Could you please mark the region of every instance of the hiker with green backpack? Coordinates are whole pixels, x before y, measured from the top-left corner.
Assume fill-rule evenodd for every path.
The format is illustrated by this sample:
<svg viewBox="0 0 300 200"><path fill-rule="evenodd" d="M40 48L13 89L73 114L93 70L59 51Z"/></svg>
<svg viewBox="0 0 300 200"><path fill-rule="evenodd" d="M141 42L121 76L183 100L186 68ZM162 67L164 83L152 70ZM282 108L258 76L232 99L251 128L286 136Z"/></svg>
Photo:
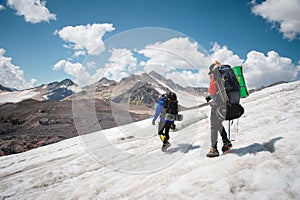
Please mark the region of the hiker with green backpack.
<svg viewBox="0 0 300 200"><path fill-rule="evenodd" d="M206 98L207 102L213 100L211 104L211 117L210 115L211 125L210 129L211 131L211 146L210 150L207 154L207 157L215 157L219 156L219 153L217 145L218 141L218 131L222 138L223 145L221 150L224 152L228 151L232 146L231 142L227 135L227 133L222 123L225 120L232 120L240 117L244 112L244 108L239 104L240 98L240 85L230 65L222 65L217 61L211 65L209 69L210 82L209 89L209 94Z"/></svg>

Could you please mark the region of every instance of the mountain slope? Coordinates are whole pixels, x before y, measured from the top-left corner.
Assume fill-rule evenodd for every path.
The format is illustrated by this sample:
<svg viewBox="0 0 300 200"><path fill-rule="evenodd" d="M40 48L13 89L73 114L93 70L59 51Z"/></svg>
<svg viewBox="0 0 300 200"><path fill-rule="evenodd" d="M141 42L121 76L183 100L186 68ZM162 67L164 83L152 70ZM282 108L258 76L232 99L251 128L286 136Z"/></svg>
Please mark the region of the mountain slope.
<svg viewBox="0 0 300 200"><path fill-rule="evenodd" d="M70 96L75 93L80 91L79 87L73 82L69 79L66 79L60 82L53 82L48 84L44 84L34 88L18 91L8 91L0 93L0 104L9 102L14 103L20 102L20 101L28 99L33 99L41 101L48 100L53 100L58 101Z"/></svg>
<svg viewBox="0 0 300 200"><path fill-rule="evenodd" d="M0 156L20 153L35 148L61 141L69 138L78 136L78 132L74 120L76 116L74 113L74 105L80 105L80 112L83 112L90 107L95 108L97 122L103 130L104 129L115 127L115 126L145 119L149 117L146 113L142 115L128 112L128 111L116 106L113 107L110 103L99 100L61 101L53 101L49 100L45 101L39 101L31 99L28 99L18 103L7 103L0 106ZM121 120L115 121L116 117L112 112L112 108L121 118L124 113L130 116L130 119L126 118ZM88 134L97 130L94 126L90 127L82 125Z"/></svg>
<svg viewBox="0 0 300 200"><path fill-rule="evenodd" d="M204 88L192 88L190 87L184 88L170 80L165 78L152 70L149 74L145 73L138 75L133 74L128 77L126 77L117 82L103 78L98 82L94 84L84 87L82 91L77 95L76 93L77 98L94 98L106 101L112 101L116 103L119 103L135 105L143 105L149 108L155 107L158 99L161 94L171 91L176 93L179 99L179 103L182 107L189 108L202 104L205 100L204 97L208 89ZM184 101L180 99L188 99L188 101Z"/></svg>
<svg viewBox="0 0 300 200"><path fill-rule="evenodd" d="M152 126L150 119L103 131L67 140L20 154L0 158L0 174L1 186L0 197L10 199L63 199L68 198L77 199L81 198L88 199L300 199L300 166L299 126L297 122L300 116L300 81L291 83L279 85L253 93L247 98L242 100L242 104L245 108L245 113L239 121L238 133L235 122L232 128L233 150L217 158L210 159L205 156L209 149L209 107L185 111L183 122L177 123L179 130L171 133L171 140L172 146L167 153L163 153L159 150L161 142L156 134L156 127Z"/></svg>
<svg viewBox="0 0 300 200"><path fill-rule="evenodd" d="M34 91L39 93L40 94L33 97L33 98L37 100L53 100L58 101L63 99L79 91L81 91L80 90L76 84L71 80L70 79L66 79L60 82L53 82L49 84L44 84L36 88L34 88Z"/></svg>
<svg viewBox="0 0 300 200"><path fill-rule="evenodd" d="M204 97L207 90L206 88L194 88L190 87L184 88L177 84L176 84L171 80L167 79L153 71L148 74L144 73L138 76L133 74L125 78L118 82L104 78L93 84L80 88L73 82L69 79L66 79L60 82L53 82L48 84L44 84L35 88L19 91L6 91L0 93L0 104L11 102L16 103L30 98L41 101L48 100L53 100L57 101L64 100L72 100L73 97L85 99L98 99L106 101L111 101L118 103L137 105L142 105L145 107L151 108L155 107L157 100L161 94L171 91L176 93L179 98L179 104L183 107L190 108L204 103ZM189 101L180 101L181 97L189 96ZM146 91L150 91L150 93L144 92Z"/></svg>

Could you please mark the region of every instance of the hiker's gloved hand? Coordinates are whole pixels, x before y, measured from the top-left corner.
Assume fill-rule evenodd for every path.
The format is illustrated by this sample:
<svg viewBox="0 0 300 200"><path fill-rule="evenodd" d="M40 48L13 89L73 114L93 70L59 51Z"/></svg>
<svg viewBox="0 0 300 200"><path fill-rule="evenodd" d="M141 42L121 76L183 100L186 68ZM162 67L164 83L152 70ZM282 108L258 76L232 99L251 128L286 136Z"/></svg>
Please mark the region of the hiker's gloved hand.
<svg viewBox="0 0 300 200"><path fill-rule="evenodd" d="M153 119L152 121L152 125L155 125L155 121Z"/></svg>
<svg viewBox="0 0 300 200"><path fill-rule="evenodd" d="M209 95L207 96L205 97L207 98L205 98L208 103L211 99L211 96Z"/></svg>

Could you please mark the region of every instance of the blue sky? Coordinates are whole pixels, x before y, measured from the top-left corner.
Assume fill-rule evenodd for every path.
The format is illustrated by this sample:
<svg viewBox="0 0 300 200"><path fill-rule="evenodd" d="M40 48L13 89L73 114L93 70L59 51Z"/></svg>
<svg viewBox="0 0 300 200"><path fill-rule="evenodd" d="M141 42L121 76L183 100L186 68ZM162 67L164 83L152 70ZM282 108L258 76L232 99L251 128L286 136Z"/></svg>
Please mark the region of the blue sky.
<svg viewBox="0 0 300 200"><path fill-rule="evenodd" d="M195 61L195 65L199 66L199 74L187 68L182 68L166 61L157 59L157 54L151 54L145 51L139 51L144 57L143 62L136 58L132 48L110 51L110 54L123 52L128 63L121 62L107 63L107 69L89 71L84 64L93 53L88 49L95 48L105 48L105 41L126 31L138 28L149 27L155 27L172 30L188 37L188 41L184 40L160 41L159 47L175 50L178 55L186 55L191 61L202 56L194 48L202 47L210 54L205 56L205 65L217 59L232 65L238 65L243 63L246 78L251 87L256 87L276 81L282 80L291 81L299 78L300 64L300 29L300 0L269 0L263 1L223 0L88 0L49 0L45 1L35 0L1 0L0 5L0 22L1 26L0 39L0 84L21 89L68 78L87 85L89 80L97 81L102 74L109 78L120 79L130 74L129 68L133 68L138 65L143 67L133 72L141 72L156 69L168 78L172 78L178 82L186 80L183 85L204 86L205 82L199 76L203 77L208 66L202 65ZM152 68L154 62L159 62L166 68L161 71L157 68ZM180 43L184 43L187 49L181 49L184 53L174 49ZM124 63L124 69L116 69L116 65ZM76 52L84 55L74 56ZM80 29L83 34L76 34ZM195 59L189 56L195 54ZM91 38L85 38L90 34Z"/></svg>

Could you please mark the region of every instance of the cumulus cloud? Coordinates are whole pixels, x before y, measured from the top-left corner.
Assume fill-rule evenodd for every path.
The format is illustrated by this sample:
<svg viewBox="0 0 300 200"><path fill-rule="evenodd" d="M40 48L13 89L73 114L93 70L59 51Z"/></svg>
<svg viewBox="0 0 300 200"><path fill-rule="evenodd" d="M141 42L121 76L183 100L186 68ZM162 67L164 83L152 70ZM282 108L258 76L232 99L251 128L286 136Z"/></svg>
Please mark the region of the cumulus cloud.
<svg viewBox="0 0 300 200"><path fill-rule="evenodd" d="M243 63L243 59L240 58L240 57L230 50L229 50L227 46L222 46L215 42L214 44L213 42L213 47L209 51L213 53L210 56L210 60L215 61L217 60L223 63L224 64L229 64L233 66L236 65L240 65Z"/></svg>
<svg viewBox="0 0 300 200"><path fill-rule="evenodd" d="M102 39L105 33L108 32L115 30L115 29L112 24L105 23L103 24L93 24L75 26L67 26L63 28L60 30L56 30L54 34L59 36L59 37L70 44L66 45L65 46L65 47L73 49L77 51L79 50L84 51L82 50L86 51L90 55L99 55L102 51L106 50L105 49L104 43Z"/></svg>
<svg viewBox="0 0 300 200"><path fill-rule="evenodd" d="M244 65L244 72L247 82L249 88L254 88L271 84L278 81L293 81L297 79L300 71L300 66L295 66L292 62L290 58L282 57L275 51L269 51L265 56L262 52L252 51L247 54L247 58Z"/></svg>
<svg viewBox="0 0 300 200"><path fill-rule="evenodd" d="M204 51L203 52L199 51L200 47L198 43L190 41L188 38L173 38L163 42L158 42L154 44L148 45L143 49L139 50L138 53L142 54L149 59L145 63L145 68L147 71L156 70L160 65L160 70L166 72L171 71L175 69L192 69L190 68L198 69L206 66L209 62Z"/></svg>
<svg viewBox="0 0 300 200"><path fill-rule="evenodd" d="M48 22L51 20L56 20L56 15L51 13L50 12L47 8L46 5L46 1L36 0L8 0L7 2L8 6L17 11L16 15L24 16L25 21L27 22L34 23L39 23L44 21Z"/></svg>
<svg viewBox="0 0 300 200"><path fill-rule="evenodd" d="M212 44L212 48L209 50L210 54L203 54L194 48L190 48L190 52L186 49L185 55L184 59L188 59L192 61L191 63L198 63L195 65L200 66L196 70L190 65L184 65L185 68L182 67L183 70L178 70L172 71L167 68L164 72L166 78L170 79L183 86L203 87L207 87L208 83L208 76L207 74L209 70L209 66L216 60L218 60L224 64L229 64L233 66L237 65L241 65L244 61L239 56L235 54L225 46L221 46L216 42ZM150 66L157 71L162 71L161 66L157 64L157 65ZM179 54L182 55L184 54Z"/></svg>
<svg viewBox="0 0 300 200"><path fill-rule="evenodd" d="M61 60L55 64L53 68L54 70L58 70L62 69L68 74L74 77L75 77L75 82L80 85L83 85L90 84L90 74L86 71L86 67L84 66L80 63L76 62L77 63L72 63L69 61L63 60Z"/></svg>
<svg viewBox="0 0 300 200"><path fill-rule="evenodd" d="M103 77L106 77L114 80L119 81L123 78L129 76L130 74L135 72L137 64L137 59L133 55L131 51L126 49L112 49L110 51L111 55L108 60L108 61L103 68L96 69L96 72L89 73L90 69L94 70L97 64L93 61L88 62L84 65L78 62L74 63L65 60L61 60L54 65L53 70L62 70L71 76L75 77L75 82L82 86L94 83L98 81Z"/></svg>
<svg viewBox="0 0 300 200"><path fill-rule="evenodd" d="M34 87L37 81L35 80L37 79L31 79L29 82L25 80L24 75L24 71L19 68L21 67L13 65L11 62L12 59L4 56L5 52L5 50L4 49L0 49L0 84L1 84L7 87L19 89L24 89Z"/></svg>
<svg viewBox="0 0 300 200"><path fill-rule="evenodd" d="M295 39L299 36L300 32L300 1L298 0L288 0L290 1L282 0L267 0L263 2L259 4L258 4L254 1L251 3L253 4L252 11L255 15L259 15L265 19L269 22L276 25L277 23L279 26L279 30L283 35L283 37L288 39L291 40Z"/></svg>
<svg viewBox="0 0 300 200"><path fill-rule="evenodd" d="M140 62L140 64L143 68L145 72L155 71L169 79L183 86L206 86L207 82L204 77L204 73L211 62L210 58L204 49L196 42L191 41L189 38L183 37L177 38L172 38L166 41L161 42L157 42L153 44L148 45L144 48L138 51L138 53L144 55L148 60Z"/></svg>
<svg viewBox="0 0 300 200"><path fill-rule="evenodd" d="M76 50L72 57L75 58L77 58L81 56L85 56L86 55L86 51L80 50L77 51Z"/></svg>
<svg viewBox="0 0 300 200"><path fill-rule="evenodd" d="M73 63L63 60L57 63L54 67L55 70L62 69L67 73L75 77L78 83L82 85L93 83L104 77L118 81L132 74L140 74L144 72L149 72L153 70L183 86L194 86L207 87L208 83L208 69L211 63L217 60L224 64L229 64L232 66L243 65L246 81L248 88L253 88L271 84L278 81L292 81L298 79L299 76L300 66L292 63L291 59L280 56L277 52L273 51L268 52L267 55L257 51L252 51L247 54L246 58L242 58L227 47L221 45L216 42L212 44L209 54L199 50L199 44L192 42L186 38L173 38L167 41L146 45L145 48L139 50L119 49L111 49L107 51L110 55L104 65L99 66L94 62L83 65L79 63ZM98 69L95 67L102 67Z"/></svg>
<svg viewBox="0 0 300 200"><path fill-rule="evenodd" d="M111 55L108 60L109 62L106 63L102 73L107 77L115 80L118 81L125 77L129 76L129 74L134 73L136 70L137 62L137 58L135 58L130 50L126 49L114 49L110 50Z"/></svg>
<svg viewBox="0 0 300 200"><path fill-rule="evenodd" d="M230 64L232 66L236 66L243 65L244 74L248 88L255 88L268 85L278 81L293 81L297 79L300 71L300 67L293 64L291 58L281 57L278 53L274 51L269 51L266 56L262 53L257 51L250 51L247 55L245 60L241 58L230 50L225 46L222 46L215 42L210 50L211 54L211 60L218 60L222 63L226 64Z"/></svg>
<svg viewBox="0 0 300 200"><path fill-rule="evenodd" d="M208 82L207 73L206 73L202 70L203 71L193 72L188 70L184 70L181 72L172 72L167 74L166 77L167 79L171 79L172 80L176 83L179 83L181 86L186 87L190 86L193 87L208 87Z"/></svg>

